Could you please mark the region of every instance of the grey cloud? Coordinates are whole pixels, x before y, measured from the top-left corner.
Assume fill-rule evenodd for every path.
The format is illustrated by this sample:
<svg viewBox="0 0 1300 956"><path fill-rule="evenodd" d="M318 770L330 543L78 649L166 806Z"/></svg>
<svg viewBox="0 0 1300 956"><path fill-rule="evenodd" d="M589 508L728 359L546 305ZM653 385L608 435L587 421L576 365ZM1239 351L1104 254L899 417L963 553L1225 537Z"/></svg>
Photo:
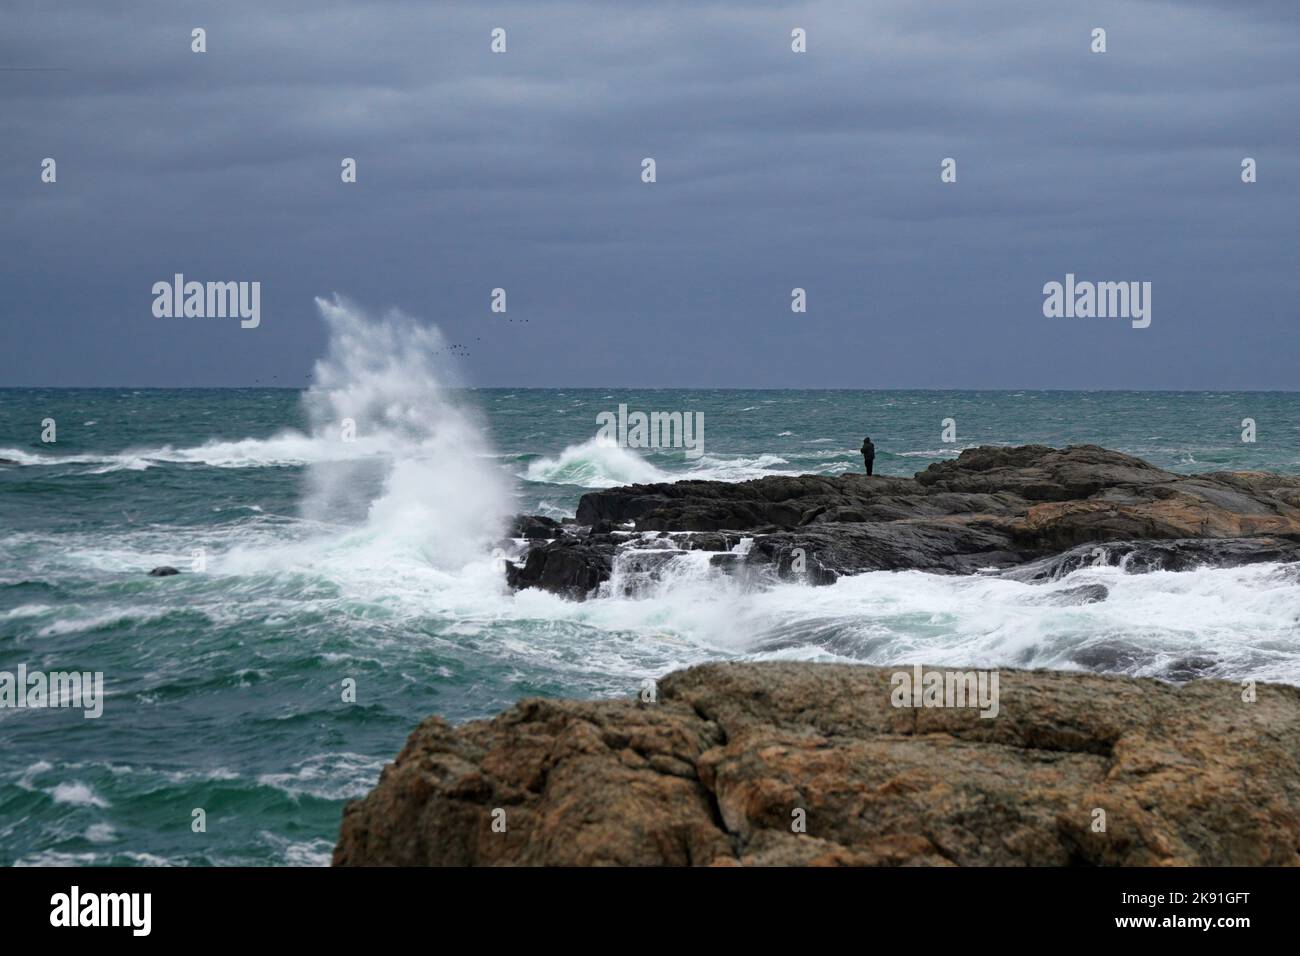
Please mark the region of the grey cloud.
<svg viewBox="0 0 1300 956"><path fill-rule="evenodd" d="M1294 387L1297 131L1300 13L1289 3L1034 2L576 3L433 4L420 2L157 4L15 3L0 43L0 67L62 67L66 73L0 72L1 323L0 384L300 384L323 343L312 297L338 290L377 311L394 306L443 326L450 340L473 342L465 376L474 383L950 387ZM1155 281L1156 321L1145 332L1043 319L1040 287L1067 272ZM151 318L149 286L173 273L263 281L263 325L257 331ZM493 324L487 290L501 284L526 326ZM1236 169L1245 154L1260 160L1260 183L1242 186ZM57 187L38 183L38 162L49 154L60 161ZM1087 53L1090 27L1108 28L1110 53ZM509 54L487 52L491 27L509 29ZM789 313L789 289L809 289L810 314ZM359 159L360 183L339 184L341 157ZM942 157L959 159L958 185L937 182ZM189 29L207 27L209 54L189 53ZM809 54L789 53L789 29L809 30ZM641 157L659 161L659 183L639 183Z"/></svg>

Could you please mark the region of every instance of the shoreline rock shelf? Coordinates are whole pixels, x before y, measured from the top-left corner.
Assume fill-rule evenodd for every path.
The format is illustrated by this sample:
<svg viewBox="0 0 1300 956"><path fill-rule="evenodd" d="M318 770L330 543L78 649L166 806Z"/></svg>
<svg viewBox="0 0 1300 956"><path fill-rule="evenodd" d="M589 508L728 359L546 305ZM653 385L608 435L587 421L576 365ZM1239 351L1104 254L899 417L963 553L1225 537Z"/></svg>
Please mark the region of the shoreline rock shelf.
<svg viewBox="0 0 1300 956"><path fill-rule="evenodd" d="M870 571L914 569L940 573L1000 572L1029 580L1049 580L1089 563L1123 564L1132 570L1183 569L1200 565L1229 566L1258 561L1300 561L1300 477L1259 472L1231 472L1185 475L1164 471L1132 456L1085 444L1057 450L1043 446L983 447L963 451L957 459L932 465L910 479L856 474L836 476L772 476L740 483L697 481L628 486L589 493L581 498L574 523L559 525L549 519L520 516L515 527L529 541L520 561L506 561L506 578L512 588L538 587L578 600L600 595L619 560L636 551L653 551L642 564L667 561L694 550L716 551L712 564L728 572L828 584L842 576Z"/></svg>
<svg viewBox="0 0 1300 956"><path fill-rule="evenodd" d="M1300 688L1259 684L1250 703L1237 683L1202 680L1179 686L1143 679L1060 672L1001 670L999 716L983 720L975 708L897 708L891 701L891 669L852 665L769 662L707 664L669 675L658 684L657 700L523 700L495 718L453 727L436 717L423 721L369 795L345 807L334 865L1297 865L1300 853ZM807 832L796 832L791 822L801 815Z"/></svg>

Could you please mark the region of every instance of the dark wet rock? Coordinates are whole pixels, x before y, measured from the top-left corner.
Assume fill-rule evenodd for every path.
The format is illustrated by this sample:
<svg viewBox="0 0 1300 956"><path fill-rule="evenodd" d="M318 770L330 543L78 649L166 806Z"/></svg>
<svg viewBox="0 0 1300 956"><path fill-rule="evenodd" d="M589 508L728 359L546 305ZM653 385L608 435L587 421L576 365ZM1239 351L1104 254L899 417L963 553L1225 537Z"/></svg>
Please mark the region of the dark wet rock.
<svg viewBox="0 0 1300 956"><path fill-rule="evenodd" d="M726 573L733 573L743 566L744 556L734 553L725 552L711 555L709 562L710 566L721 570Z"/></svg>
<svg viewBox="0 0 1300 956"><path fill-rule="evenodd" d="M861 474L836 477L810 476L777 476L738 483L696 481L632 486L589 493L580 500L576 520L583 525L603 520L614 522L634 521L636 530L699 531L752 530L765 526L792 527L811 522L818 513L834 507L856 507L870 513L872 503L887 488L905 489L914 485L910 479L886 479L879 485Z"/></svg>
<svg viewBox="0 0 1300 956"><path fill-rule="evenodd" d="M565 538L531 548L522 564L507 561L505 566L507 581L512 588L536 587L578 600L584 599L610 577L615 547L614 541L608 536L585 540Z"/></svg>
<svg viewBox="0 0 1300 956"><path fill-rule="evenodd" d="M170 566L160 566L152 569L148 574L153 577L161 577L177 575L181 573L177 568Z"/></svg>
<svg viewBox="0 0 1300 956"><path fill-rule="evenodd" d="M1106 640L1092 643L1076 649L1070 655L1070 661L1089 670L1101 672L1119 672L1130 671L1139 666L1149 664L1154 658L1155 654L1132 643L1121 640Z"/></svg>
<svg viewBox="0 0 1300 956"><path fill-rule="evenodd" d="M1109 488L1125 487L1134 489L1184 479L1179 475L1159 469L1137 458L1096 446L1071 446L1062 450L1036 445L1013 447L985 446L964 451L957 459L933 464L916 475L916 481L924 487L958 493L1011 494L1027 502L1061 502L1085 499Z"/></svg>
<svg viewBox="0 0 1300 956"><path fill-rule="evenodd" d="M1083 545L1046 559L1028 563L1002 575L1029 582L1053 581L1086 567L1106 566L1119 567L1129 573L1146 573L1154 571L1184 571L1202 567L1236 567L1250 564L1300 561L1300 540L1287 537L1263 536L1255 538L1179 539L1168 541L1111 541L1096 545Z"/></svg>
<svg viewBox="0 0 1300 956"><path fill-rule="evenodd" d="M552 518L541 516L518 515L512 520L508 533L510 537L516 538L539 539L555 539L565 532L560 523Z"/></svg>
<svg viewBox="0 0 1300 956"><path fill-rule="evenodd" d="M1199 654L1178 659L1171 663L1162 675L1166 680L1182 682L1204 677L1218 664L1217 659Z"/></svg>
<svg viewBox="0 0 1300 956"><path fill-rule="evenodd" d="M661 679L654 704L635 699L582 701L525 699L496 717L454 727L436 716L424 720L366 798L345 805L334 865L624 865L1243 866L1300 864L1300 688L1258 684L1256 701L1244 702L1237 683L1201 680L1178 686L1151 680L1078 673L1003 670L999 674L999 713L987 720L974 708L898 708L891 702L891 668L807 663L705 664ZM793 832L791 822L801 810L807 832ZM1105 811L1105 832L1094 831L1097 808Z"/></svg>
<svg viewBox="0 0 1300 956"><path fill-rule="evenodd" d="M721 552L731 551L741 541L744 536L737 534L703 533L669 535L676 546L684 550L699 550Z"/></svg>
<svg viewBox="0 0 1300 956"><path fill-rule="evenodd" d="M971 573L985 568L1016 563L1017 557L1006 537L993 529L973 524L920 520L906 520L883 523L856 522L816 524L797 531L779 531L756 538L749 552L750 564L772 563L784 577L796 578L800 562L817 583L832 583L837 577L871 571L915 569L956 573Z"/></svg>
<svg viewBox="0 0 1300 956"><path fill-rule="evenodd" d="M608 536L613 529L668 533L677 547L734 552L744 538L753 539L741 562L751 571L820 584L867 571L914 569L941 573L1004 572L1026 581L1048 581L1087 565L1119 565L1131 572L1300 560L1300 477L1248 472L1177 475L1132 457L1096 446L968 448L957 459L932 465L911 479L862 476L775 476L739 483L693 481L629 486L589 493L580 499L576 521L588 528L583 580L606 580L620 542ZM548 586L541 578L546 560L507 572L513 587ZM710 544L686 544L688 536Z"/></svg>

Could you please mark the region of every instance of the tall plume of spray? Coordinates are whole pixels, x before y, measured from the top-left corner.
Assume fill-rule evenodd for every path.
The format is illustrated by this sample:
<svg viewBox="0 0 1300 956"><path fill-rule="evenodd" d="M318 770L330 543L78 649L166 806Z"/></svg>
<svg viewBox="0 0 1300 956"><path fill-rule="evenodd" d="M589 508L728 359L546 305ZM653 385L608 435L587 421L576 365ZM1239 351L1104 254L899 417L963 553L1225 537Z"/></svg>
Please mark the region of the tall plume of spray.
<svg viewBox="0 0 1300 956"><path fill-rule="evenodd" d="M435 327L422 325L396 310L374 319L337 295L332 300L316 299L330 336L327 354L314 365L313 384L304 398L315 439L343 444L347 420L355 422L355 436L340 459L317 462L309 470L303 517L330 524L347 523L364 518L362 534L371 550L416 553L441 569L457 568L484 554L499 537L507 511L508 493L503 477L493 463L485 424L474 410L457 401L443 337Z"/></svg>

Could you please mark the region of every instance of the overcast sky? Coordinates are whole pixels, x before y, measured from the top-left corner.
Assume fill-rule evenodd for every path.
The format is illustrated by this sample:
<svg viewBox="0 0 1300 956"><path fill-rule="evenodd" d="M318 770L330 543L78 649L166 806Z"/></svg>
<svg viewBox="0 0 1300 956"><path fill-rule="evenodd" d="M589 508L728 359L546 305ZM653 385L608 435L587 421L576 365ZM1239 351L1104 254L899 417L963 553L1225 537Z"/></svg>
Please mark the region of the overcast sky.
<svg viewBox="0 0 1300 956"><path fill-rule="evenodd" d="M338 292L375 311L400 307L467 347L463 377L474 385L960 388L1300 388L1300 2L1027 0L836 0L832 2L408 2L4 0L0 35L0 385L303 385L325 339L313 297ZM261 327L242 330L237 320L153 317L151 286L179 271L188 279L261 281ZM1152 323L1043 317L1043 285L1070 272L1082 280L1152 282ZM507 289L508 314L489 311L491 288ZM340 182L341 158L357 158L358 183ZM790 312L790 290L807 289L808 314ZM957 159L958 182L940 183L942 158ZM208 53L191 53L192 28L206 28ZM1259 182L1242 184L1240 162L1256 158ZM39 181L44 157L57 159L57 184ZM1090 52L1092 28L1107 29L1107 53ZM656 158L658 182L641 183L641 159ZM807 30L807 54L790 51L792 28ZM492 28L507 30L507 53L490 52Z"/></svg>

